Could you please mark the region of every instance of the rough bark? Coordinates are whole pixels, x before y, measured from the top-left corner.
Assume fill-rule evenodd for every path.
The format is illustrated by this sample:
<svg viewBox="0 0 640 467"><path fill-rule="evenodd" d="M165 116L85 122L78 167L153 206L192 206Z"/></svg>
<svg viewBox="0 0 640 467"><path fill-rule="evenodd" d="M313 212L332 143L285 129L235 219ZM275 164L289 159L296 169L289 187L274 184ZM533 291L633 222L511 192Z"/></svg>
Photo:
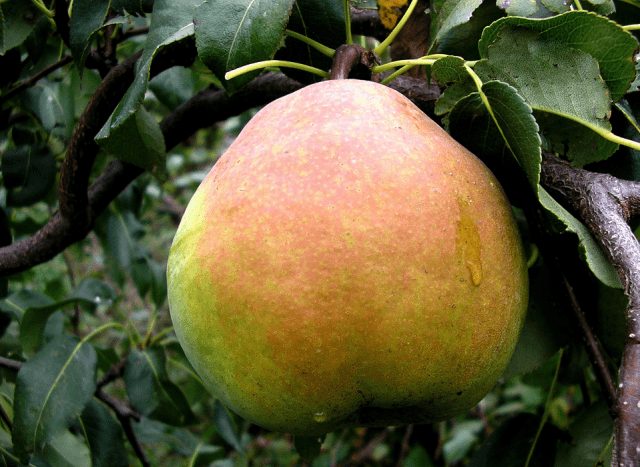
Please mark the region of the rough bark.
<svg viewBox="0 0 640 467"><path fill-rule="evenodd" d="M632 467L640 464L640 323L637 316L640 311L640 244L628 224L629 220L640 212L640 184L618 179L606 174L595 173L573 167L551 155L545 154L542 167L541 182L560 202L570 208L586 225L614 266L629 300L627 312L627 334L620 372L616 402L613 408L615 445L614 450L614 467Z"/></svg>

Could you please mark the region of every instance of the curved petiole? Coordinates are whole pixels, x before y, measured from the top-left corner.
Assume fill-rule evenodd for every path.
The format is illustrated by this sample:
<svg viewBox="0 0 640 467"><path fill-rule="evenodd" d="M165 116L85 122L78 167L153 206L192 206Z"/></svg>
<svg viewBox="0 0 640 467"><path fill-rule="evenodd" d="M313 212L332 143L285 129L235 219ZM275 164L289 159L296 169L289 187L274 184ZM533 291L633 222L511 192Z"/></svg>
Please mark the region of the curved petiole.
<svg viewBox="0 0 640 467"><path fill-rule="evenodd" d="M287 67L309 72L320 76L324 78L329 78L329 72L307 65L288 61L276 60L267 60L253 63L240 67L230 71L225 74L225 79L229 80L241 75L249 72L263 69L269 67Z"/></svg>

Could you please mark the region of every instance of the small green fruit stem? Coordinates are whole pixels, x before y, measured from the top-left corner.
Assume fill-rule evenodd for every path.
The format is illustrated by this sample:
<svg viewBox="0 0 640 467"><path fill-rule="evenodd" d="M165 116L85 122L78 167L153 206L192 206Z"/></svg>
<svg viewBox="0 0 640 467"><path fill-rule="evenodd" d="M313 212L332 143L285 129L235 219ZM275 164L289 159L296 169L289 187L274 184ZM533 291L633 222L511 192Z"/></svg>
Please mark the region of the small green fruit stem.
<svg viewBox="0 0 640 467"><path fill-rule="evenodd" d="M315 74L325 78L329 78L329 72L310 66L289 61L275 60L266 60L257 62L240 67L230 71L225 74L225 79L228 80L232 79L245 73L270 67L287 67L297 69Z"/></svg>
<svg viewBox="0 0 640 467"><path fill-rule="evenodd" d="M49 18L53 18L55 14L48 9L47 9L42 0L31 0L31 1L34 5L39 10L46 16Z"/></svg>
<svg viewBox="0 0 640 467"><path fill-rule="evenodd" d="M343 0L344 12L345 17L346 37L346 44L350 45L353 44L353 41L351 29L350 6L349 0Z"/></svg>
<svg viewBox="0 0 640 467"><path fill-rule="evenodd" d="M54 13L47 8L42 1L43 0L31 0L31 1L36 8L43 13L52 26L56 27L56 24L54 20Z"/></svg>
<svg viewBox="0 0 640 467"><path fill-rule="evenodd" d="M631 24L633 25L628 25L622 26L622 29L629 31L638 30L640 30L640 24Z"/></svg>
<svg viewBox="0 0 640 467"><path fill-rule="evenodd" d="M326 46L303 35L293 31L286 29L285 34L289 36L299 40L307 44L317 50L324 55L332 59L335 54L335 50Z"/></svg>
<svg viewBox="0 0 640 467"><path fill-rule="evenodd" d="M418 59L410 59L391 62L386 64L373 67L372 72L376 73L380 73L396 67L401 66L401 68L383 80L381 83L385 85L415 66L422 65L430 65L439 59L448 56L443 54L434 54L422 57Z"/></svg>
<svg viewBox="0 0 640 467"><path fill-rule="evenodd" d="M154 345L162 342L165 337L175 331L173 327L168 327L158 332L149 342L149 347L154 346ZM174 340L176 339L171 339Z"/></svg>
<svg viewBox="0 0 640 467"><path fill-rule="evenodd" d="M119 328L127 334L132 345L136 342L131 334L127 328L123 325L117 322L109 322L93 330L93 331L83 338L80 345L84 343L89 341L98 334L108 329L115 327Z"/></svg>
<svg viewBox="0 0 640 467"><path fill-rule="evenodd" d="M382 55L389 46L393 41L402 29L408 20L410 16L414 10L417 4L418 0L412 0L407 10L401 19L396 26L385 40L381 43L373 50L376 55Z"/></svg>

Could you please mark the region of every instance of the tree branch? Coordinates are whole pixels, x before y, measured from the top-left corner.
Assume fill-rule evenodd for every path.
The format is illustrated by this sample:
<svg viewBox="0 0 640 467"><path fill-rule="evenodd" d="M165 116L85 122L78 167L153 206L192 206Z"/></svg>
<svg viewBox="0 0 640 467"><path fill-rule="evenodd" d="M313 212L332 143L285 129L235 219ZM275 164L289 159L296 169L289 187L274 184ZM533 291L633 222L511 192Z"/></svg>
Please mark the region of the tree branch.
<svg viewBox="0 0 640 467"><path fill-rule="evenodd" d="M30 87L34 86L39 80L65 65L72 62L73 59L71 55L64 55L61 59L46 67L37 73L31 76L22 82L18 84L0 96L0 107L8 100Z"/></svg>
<svg viewBox="0 0 640 467"><path fill-rule="evenodd" d="M637 214L640 203L640 184L621 180L606 174L599 174L572 167L567 163L549 154L544 154L540 182L574 212L586 225L612 263L617 272L629 301L627 312L627 333L620 371L616 403L614 410L614 465L621 467L637 466L640 462L640 382L637 376L640 372L640 323L637 316L640 311L640 244L628 224L630 217Z"/></svg>

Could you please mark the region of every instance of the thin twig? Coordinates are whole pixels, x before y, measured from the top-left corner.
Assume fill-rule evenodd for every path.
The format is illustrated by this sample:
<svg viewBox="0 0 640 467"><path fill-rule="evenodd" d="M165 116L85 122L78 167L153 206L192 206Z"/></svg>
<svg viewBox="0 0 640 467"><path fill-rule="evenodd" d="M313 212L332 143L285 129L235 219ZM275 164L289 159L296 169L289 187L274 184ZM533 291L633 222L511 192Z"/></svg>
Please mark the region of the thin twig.
<svg viewBox="0 0 640 467"><path fill-rule="evenodd" d="M396 467L400 467L403 465L404 459L410 448L409 442L412 434L414 425L411 424L406 427L405 433L402 440L401 449L396 463Z"/></svg>
<svg viewBox="0 0 640 467"><path fill-rule="evenodd" d="M74 61L71 55L65 55L58 61L46 67L37 73L10 89L5 93L0 96L0 106L16 95L33 86L40 80L58 69Z"/></svg>
<svg viewBox="0 0 640 467"><path fill-rule="evenodd" d="M340 464L340 467L344 467L359 464L370 458L371 455L376 446L377 446L381 443L386 439L390 432L390 428L387 427L381 430L380 434L375 437L365 446L359 451L351 456L351 457L347 462Z"/></svg>
<svg viewBox="0 0 640 467"><path fill-rule="evenodd" d="M0 367L8 369L17 372L20 370L23 364L21 362L9 359L4 357L0 357Z"/></svg>
<svg viewBox="0 0 640 467"><path fill-rule="evenodd" d="M96 383L97 388L101 389L106 385L122 376L123 377L126 360L126 355L118 362L112 365L109 369Z"/></svg>
<svg viewBox="0 0 640 467"><path fill-rule="evenodd" d="M112 409L121 424L126 435L136 455L144 467L151 467L151 463L142 446L133 428L132 420L139 422L141 418L140 414L128 406L106 393L101 389L97 389L95 395L100 400Z"/></svg>

